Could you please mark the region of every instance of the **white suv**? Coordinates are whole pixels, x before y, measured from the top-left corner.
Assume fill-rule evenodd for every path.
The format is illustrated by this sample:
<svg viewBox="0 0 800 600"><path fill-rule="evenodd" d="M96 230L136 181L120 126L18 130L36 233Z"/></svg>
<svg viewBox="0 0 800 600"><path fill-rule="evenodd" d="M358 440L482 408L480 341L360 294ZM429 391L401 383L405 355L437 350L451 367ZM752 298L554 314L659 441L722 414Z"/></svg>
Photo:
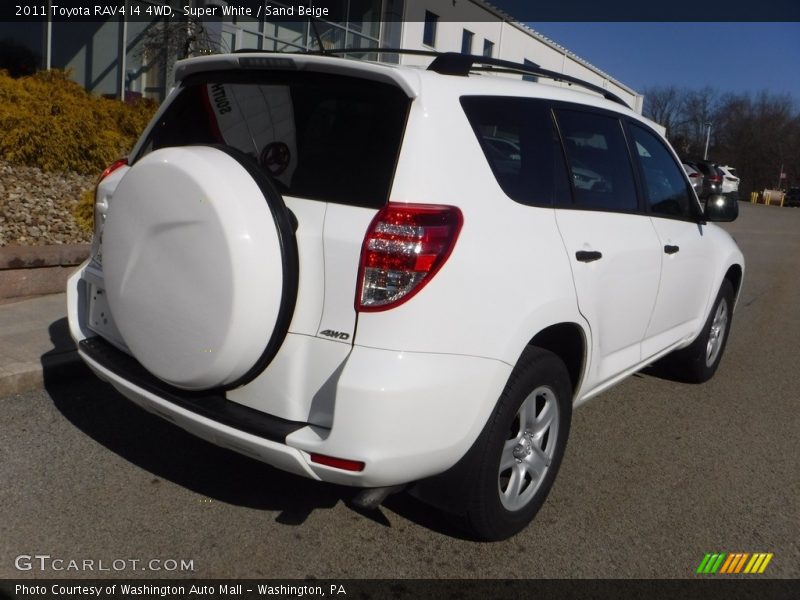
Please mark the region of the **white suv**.
<svg viewBox="0 0 800 600"><path fill-rule="evenodd" d="M721 172L722 178L720 193L723 194L737 194L740 181L739 177L735 175L735 168L728 166L717 165L717 169Z"/></svg>
<svg viewBox="0 0 800 600"><path fill-rule="evenodd" d="M424 499L459 515L483 539L504 539L525 527L545 500L564 454L573 408L649 364L665 357L681 379L700 382L712 377L722 356L743 274L744 258L729 234L707 221L735 219L736 204L716 196L702 209L673 150L649 122L613 98L516 78L470 74L475 65L515 68L495 59L444 54L426 70L316 55L233 54L187 60L177 66L178 83L129 156L106 171L97 191L95 240L91 257L68 282L69 321L81 355L92 369L138 405L211 442L308 478L363 488L353 502L373 507L392 491L407 487Z"/></svg>

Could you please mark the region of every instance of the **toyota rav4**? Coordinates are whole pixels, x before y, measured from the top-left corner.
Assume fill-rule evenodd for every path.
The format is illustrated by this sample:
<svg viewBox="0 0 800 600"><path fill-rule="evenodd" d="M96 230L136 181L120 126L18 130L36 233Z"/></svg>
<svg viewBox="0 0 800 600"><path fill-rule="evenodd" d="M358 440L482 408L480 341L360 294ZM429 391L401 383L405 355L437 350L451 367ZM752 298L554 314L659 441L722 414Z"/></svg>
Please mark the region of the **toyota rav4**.
<svg viewBox="0 0 800 600"><path fill-rule="evenodd" d="M664 360L685 381L704 382L714 374L723 354L743 276L744 258L729 234L710 222L734 219L736 203L716 195L702 208L676 155L657 129L605 89L536 68L537 77L561 79L562 85L526 82L507 74L533 69L494 59L453 54L438 55L426 70L330 56L255 53L200 57L177 64L178 83L129 155L106 170L97 189L92 256L68 282L70 330L87 365L133 402L206 440L304 477L360 488L353 501L374 507L390 492L404 488L456 514L482 539L503 539L525 528L544 501L564 455L573 408L655 361Z"/></svg>

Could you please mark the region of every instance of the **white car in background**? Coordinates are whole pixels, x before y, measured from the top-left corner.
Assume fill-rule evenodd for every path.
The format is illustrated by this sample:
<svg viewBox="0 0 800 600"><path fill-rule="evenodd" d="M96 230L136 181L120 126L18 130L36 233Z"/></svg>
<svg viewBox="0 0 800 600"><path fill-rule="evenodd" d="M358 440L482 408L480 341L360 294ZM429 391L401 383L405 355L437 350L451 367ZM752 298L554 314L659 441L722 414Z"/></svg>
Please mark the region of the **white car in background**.
<svg viewBox="0 0 800 600"><path fill-rule="evenodd" d="M721 194L727 194L738 193L740 178L735 175L735 168L728 166L717 165L718 170L720 171L722 176L721 187Z"/></svg>
<svg viewBox="0 0 800 600"><path fill-rule="evenodd" d="M683 162L683 167L691 183L692 187L699 198L703 191L703 174L693 166Z"/></svg>
<svg viewBox="0 0 800 600"><path fill-rule="evenodd" d="M744 272L744 257L731 237L711 222L734 220L738 206L723 196L712 196L702 209L677 156L663 136L619 99L592 84L569 79L589 92L501 77L473 76L473 67L487 65L527 72L526 67L484 57L442 54L426 70L319 55L251 53L201 57L177 63L177 84L128 157L105 172L96 194L96 229L91 257L68 282L69 323L81 356L96 373L139 406L211 442L304 477L361 488L353 502L374 507L389 493L403 488L455 514L481 539L504 539L526 527L545 500L565 452L573 409L656 360L667 360L682 380L701 382L713 377L723 354ZM501 142L518 153L497 150Z"/></svg>

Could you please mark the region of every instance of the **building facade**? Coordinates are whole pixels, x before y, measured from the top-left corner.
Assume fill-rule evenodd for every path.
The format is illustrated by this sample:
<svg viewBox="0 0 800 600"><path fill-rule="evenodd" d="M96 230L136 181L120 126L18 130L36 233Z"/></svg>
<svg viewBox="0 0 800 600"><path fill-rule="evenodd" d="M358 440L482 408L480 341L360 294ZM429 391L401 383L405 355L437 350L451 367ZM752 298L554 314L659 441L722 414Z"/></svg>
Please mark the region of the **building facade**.
<svg viewBox="0 0 800 600"><path fill-rule="evenodd" d="M173 83L173 66L176 59L200 54L241 50L290 51L316 50L320 48L400 48L414 50L450 51L484 55L536 66L582 79L613 92L641 114L643 96L593 65L482 0L340 0L337 20L304 20L271 19L263 9L261 19L238 16L220 16L221 9L212 17L183 16L182 9L188 0L173 0L172 17L157 13L163 2L144 0L125 0L126 17L114 17L102 22L49 22L18 28L16 37L27 36L29 46L41 49L39 67L69 69L74 79L93 92L120 98L146 97L161 101ZM360 55L370 59L414 65L427 65L428 57L403 54ZM191 7L227 6L227 0L192 0ZM272 8L290 5L273 0L254 0ZM544 79L544 83L567 85Z"/></svg>

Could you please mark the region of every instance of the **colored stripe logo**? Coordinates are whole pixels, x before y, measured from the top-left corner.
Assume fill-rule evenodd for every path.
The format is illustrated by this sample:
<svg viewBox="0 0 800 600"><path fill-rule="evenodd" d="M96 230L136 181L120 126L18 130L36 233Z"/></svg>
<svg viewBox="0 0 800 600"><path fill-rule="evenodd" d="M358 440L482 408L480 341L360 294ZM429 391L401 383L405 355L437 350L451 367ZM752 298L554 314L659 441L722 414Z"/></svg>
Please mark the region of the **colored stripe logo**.
<svg viewBox="0 0 800 600"><path fill-rule="evenodd" d="M696 571L697 574L763 574L773 557L773 553L740 553L706 553Z"/></svg>

